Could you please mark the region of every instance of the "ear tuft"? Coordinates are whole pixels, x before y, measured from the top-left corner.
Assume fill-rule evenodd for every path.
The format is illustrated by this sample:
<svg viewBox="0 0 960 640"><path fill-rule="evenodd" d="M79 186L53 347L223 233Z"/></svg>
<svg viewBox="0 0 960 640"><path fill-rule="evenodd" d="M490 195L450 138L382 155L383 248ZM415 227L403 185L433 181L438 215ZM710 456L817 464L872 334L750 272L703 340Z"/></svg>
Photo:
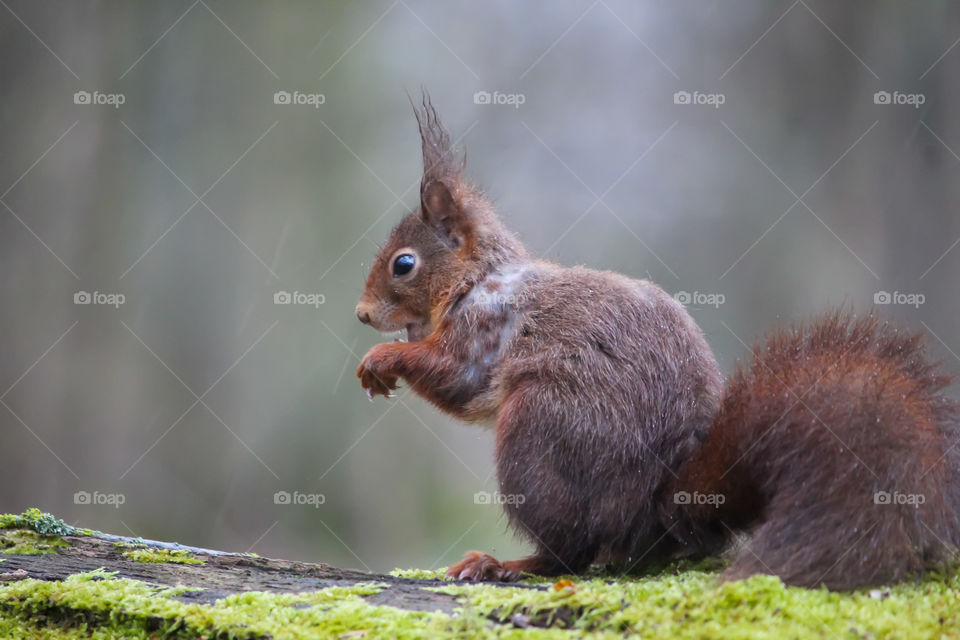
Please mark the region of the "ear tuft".
<svg viewBox="0 0 960 640"><path fill-rule="evenodd" d="M434 180L446 180L452 183L458 181L462 175L463 163L458 161L449 135L443 126L426 90L422 94L422 106L418 108L410 99L417 120L422 143L423 167L423 173L422 186Z"/></svg>
<svg viewBox="0 0 960 640"><path fill-rule="evenodd" d="M463 171L465 159L459 161L448 133L444 128L427 92L423 90L420 108L411 102L417 120L422 143L423 164L424 168L421 183L421 212L423 221L431 227L445 244L451 248L464 247L473 235L469 217L454 196L457 187L463 185Z"/></svg>

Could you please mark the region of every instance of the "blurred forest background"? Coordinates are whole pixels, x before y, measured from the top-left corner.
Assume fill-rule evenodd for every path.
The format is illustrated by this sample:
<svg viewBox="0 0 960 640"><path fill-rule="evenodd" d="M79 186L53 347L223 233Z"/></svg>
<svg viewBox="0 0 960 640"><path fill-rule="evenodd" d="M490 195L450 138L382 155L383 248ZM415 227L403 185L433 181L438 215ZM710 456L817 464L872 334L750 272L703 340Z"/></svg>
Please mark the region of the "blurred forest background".
<svg viewBox="0 0 960 640"><path fill-rule="evenodd" d="M688 300L726 372L748 351L742 342L837 304L881 312L931 334L930 349L960 373L960 118L960 3L944 1L829 2L825 0L496 2L266 2L214 0L142 2L3 0L0 5L0 294L0 511L39 507L75 523L117 533L375 570L446 565L473 547L513 556L526 550L508 531L498 506L475 503L476 491L494 491L491 433L454 422L405 390L397 400L368 403L353 374L360 357L382 337L356 321L353 310L378 242L417 201L420 145L408 98L426 87L453 135L468 152L468 167L531 251L566 264L583 264L648 278ZM281 293L317 294L305 304L274 304Z"/></svg>

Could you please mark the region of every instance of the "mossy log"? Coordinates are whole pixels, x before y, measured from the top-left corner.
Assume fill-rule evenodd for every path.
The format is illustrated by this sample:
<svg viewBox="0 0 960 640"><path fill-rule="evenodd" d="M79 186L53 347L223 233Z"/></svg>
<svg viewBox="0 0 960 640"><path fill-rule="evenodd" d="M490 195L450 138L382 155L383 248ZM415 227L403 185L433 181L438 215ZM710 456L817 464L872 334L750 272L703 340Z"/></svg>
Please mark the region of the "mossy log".
<svg viewBox="0 0 960 640"><path fill-rule="evenodd" d="M786 587L776 577L760 575L738 582L720 582L721 561L674 563L655 575L630 577L598 571L588 576L546 580L527 577L522 584L470 585L440 579L442 571L395 571L388 575L341 569L323 564L284 561L79 530L35 509L20 515L0 515L0 639L23 640L189 639L408 638L432 637L619 638L625 634L654 638L753 638L816 637L899 638L960 637L960 578L957 574L924 576L923 580L850 593Z"/></svg>
<svg viewBox="0 0 960 640"><path fill-rule="evenodd" d="M295 562L191 547L177 544L93 533L85 536L62 536L54 553L30 554L5 554L0 569L0 581L33 578L46 581L62 581L71 576L101 569L123 578L159 585L192 589L177 598L185 602L212 603L229 595L248 592L295 593L338 587L352 587L359 583L377 583L385 586L378 593L365 597L369 602L411 610L452 612L458 605L453 596L426 591L422 587L450 585L442 580L419 580L332 567L328 564Z"/></svg>
<svg viewBox="0 0 960 640"><path fill-rule="evenodd" d="M183 615L190 607L170 607L168 617L161 612L136 612L141 595L156 594L158 598L185 605L212 605L241 600L245 594L255 594L266 617L278 606L309 607L309 602L295 603L298 594L325 593L358 598L371 607L395 609L400 620L405 612L423 612L452 616L463 606L454 595L431 590L457 584L440 578L440 571L411 573L436 576L424 579L338 568L322 563L308 563L265 558L253 554L219 551L166 542L127 537L76 528L36 509L20 515L0 515L0 613L9 617L0 623L0 637L73 637L72 633L101 628L126 637L183 637L274 638L277 633L241 630L247 623L223 627L204 623L192 624ZM123 585L123 589L104 589L102 599L89 592L89 606L57 597L81 585L98 583ZM12 586L19 583L45 582L64 587L46 593L54 597L22 606L29 598L23 589L8 598ZM3 635L15 624L23 625L22 634ZM328 637L322 628L309 637ZM513 584L525 590L543 587ZM119 597L113 610L109 597ZM136 597L128 601L126 594L132 592ZM282 624L275 630L284 636ZM133 583L142 583L144 589L138 589ZM296 632L288 637L305 637ZM34 621L36 628L27 628Z"/></svg>

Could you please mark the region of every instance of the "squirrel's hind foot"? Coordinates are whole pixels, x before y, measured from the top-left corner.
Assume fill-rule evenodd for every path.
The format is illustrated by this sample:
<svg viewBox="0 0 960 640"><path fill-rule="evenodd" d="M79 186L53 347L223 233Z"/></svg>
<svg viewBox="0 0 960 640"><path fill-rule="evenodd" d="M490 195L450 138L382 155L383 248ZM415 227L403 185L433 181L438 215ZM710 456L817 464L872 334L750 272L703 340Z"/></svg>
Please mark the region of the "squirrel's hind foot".
<svg viewBox="0 0 960 640"><path fill-rule="evenodd" d="M509 582L516 581L519 577L521 571L505 566L513 563L502 563L488 554L477 551L470 551L465 554L464 559L450 567L445 575L449 578L480 582L484 581L491 582Z"/></svg>

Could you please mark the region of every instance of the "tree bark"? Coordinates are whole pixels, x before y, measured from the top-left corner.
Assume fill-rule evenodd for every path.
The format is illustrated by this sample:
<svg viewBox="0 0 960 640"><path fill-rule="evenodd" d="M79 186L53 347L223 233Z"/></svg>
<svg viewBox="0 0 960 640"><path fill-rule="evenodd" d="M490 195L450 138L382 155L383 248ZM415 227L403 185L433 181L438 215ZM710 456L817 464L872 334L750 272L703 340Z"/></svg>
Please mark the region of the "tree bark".
<svg viewBox="0 0 960 640"><path fill-rule="evenodd" d="M451 583L440 580L422 580L337 568L326 564L286 561L198 548L175 544L96 533L89 536L65 536L61 539L70 546L58 548L57 552L38 555L5 554L0 569L0 582L30 578L48 581L63 580L71 575L103 568L121 577L159 585L195 587L203 590L188 592L178 598L186 602L208 604L232 594L253 591L262 591L279 593L313 591L336 586L352 586L360 582L377 582L389 585L378 593L366 598L369 603L414 611L451 612L459 605L453 596L426 591L423 587L434 587ZM124 556L117 543L149 549L183 550L202 560L203 564L155 563L138 562Z"/></svg>

